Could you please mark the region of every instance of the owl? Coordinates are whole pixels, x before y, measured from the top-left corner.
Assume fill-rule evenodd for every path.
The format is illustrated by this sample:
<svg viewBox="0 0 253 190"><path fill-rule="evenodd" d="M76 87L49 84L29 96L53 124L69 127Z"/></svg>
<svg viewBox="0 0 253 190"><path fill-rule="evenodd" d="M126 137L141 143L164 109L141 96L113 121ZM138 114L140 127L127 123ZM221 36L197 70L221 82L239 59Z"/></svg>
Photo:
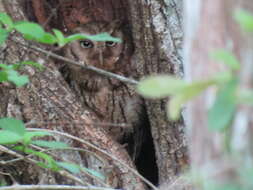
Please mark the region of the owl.
<svg viewBox="0 0 253 190"><path fill-rule="evenodd" d="M84 24L74 29L70 32L75 33L79 33L89 35L94 35L102 33L107 33L114 37L122 39L123 42L120 43L111 41L93 41L86 39L82 40L74 41L67 45L66 50L66 55L73 60L77 61L82 64L90 65L111 72L121 74L123 73L123 66L127 67L129 66L123 63L125 42L124 41L124 36L120 27L120 22L118 21L109 22L101 21L97 21ZM80 83L84 83L86 80L86 85L82 86L90 90L96 91L100 89L105 83L104 77L96 73L97 72L87 71L76 66L70 66L71 70L72 78Z"/></svg>
<svg viewBox="0 0 253 190"><path fill-rule="evenodd" d="M130 146L128 149L131 155L137 154L136 153L135 149L139 148L141 143L136 143L136 141L141 141L143 132L139 126L142 121L147 119L143 115L143 102L135 93L132 87L115 79L107 78L92 71L85 70L77 66L69 65L70 74L69 81L73 82L78 89L78 93L86 107L97 115L100 123L107 123L107 125L103 125L103 128L118 142L122 144L126 143ZM85 24L73 29L72 33L79 33L91 35L94 35L106 32L114 37L122 39L122 43L107 41L102 42L100 41L80 40L71 42L66 48L66 56L71 59L79 62L83 64L91 65L104 70L130 77L134 72L131 68L131 64L126 50L129 49L126 38L122 30L118 21L110 22L99 21L101 22L93 22ZM125 123L124 127L121 126Z"/></svg>

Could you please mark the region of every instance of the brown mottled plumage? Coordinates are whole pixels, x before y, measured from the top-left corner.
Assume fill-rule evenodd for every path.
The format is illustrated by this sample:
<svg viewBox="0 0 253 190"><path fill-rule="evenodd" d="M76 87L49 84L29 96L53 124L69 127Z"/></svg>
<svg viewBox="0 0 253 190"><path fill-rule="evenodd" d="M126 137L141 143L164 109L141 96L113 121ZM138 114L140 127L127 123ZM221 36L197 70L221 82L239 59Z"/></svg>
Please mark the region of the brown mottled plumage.
<svg viewBox="0 0 253 190"><path fill-rule="evenodd" d="M141 143L136 143L142 141L143 134L140 126L142 121L146 119L143 115L144 109L142 99L136 95L132 87L125 84L115 79L109 79L94 72L85 70L79 67L70 65L69 67L70 73L69 77L70 81L75 83L78 88L79 94L83 100L83 104L96 113L101 122L108 123L113 123L114 125L104 127L115 140L121 143L127 142L129 144L128 149L134 158L137 153ZM128 45L125 40L125 36L121 30L119 22L114 22L110 23L106 22L91 22L76 28L71 32L93 35L105 32L109 33L113 37L121 38L123 42L121 43L117 43L109 41L102 42L98 42L87 40L83 40L75 41L67 45L66 50L66 56L81 63L94 66L102 69L129 77L133 77L134 69L131 70L130 59L126 52ZM117 126L120 122L127 125L127 127ZM131 71L131 76L129 76L129 71Z"/></svg>

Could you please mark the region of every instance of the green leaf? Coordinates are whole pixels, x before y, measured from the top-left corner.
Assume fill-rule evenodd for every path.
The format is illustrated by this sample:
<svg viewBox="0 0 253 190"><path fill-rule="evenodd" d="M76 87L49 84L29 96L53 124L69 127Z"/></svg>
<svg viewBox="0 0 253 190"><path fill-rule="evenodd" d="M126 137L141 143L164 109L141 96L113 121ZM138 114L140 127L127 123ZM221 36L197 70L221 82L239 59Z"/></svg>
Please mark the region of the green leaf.
<svg viewBox="0 0 253 190"><path fill-rule="evenodd" d="M177 93L174 97L173 96L169 102L167 109L168 109L168 114L169 118L173 120L177 120L179 118L180 114L180 110L183 104L192 99L201 93L207 88L211 85L215 84L215 81L211 80L206 81L196 82L190 84L182 90L181 91L178 95Z"/></svg>
<svg viewBox="0 0 253 190"><path fill-rule="evenodd" d="M163 75L160 75L156 76L152 76L145 79L140 82L137 87L137 92L146 97L153 98L162 98L166 97L170 95L174 95L178 93L187 87L187 83L184 81L180 79L178 79L174 77Z"/></svg>
<svg viewBox="0 0 253 190"><path fill-rule="evenodd" d="M54 141L49 141L39 140L35 140L37 141L32 141L31 143L38 146L52 148L58 149L61 148L65 148L69 147L66 143Z"/></svg>
<svg viewBox="0 0 253 190"><path fill-rule="evenodd" d="M44 168L48 168L51 169L55 171L58 171L59 169L57 165L55 160L49 155L45 153L36 151L32 149L26 148L25 151L25 153L30 154L36 155L37 156L45 160L47 162L45 163L40 162L40 166L42 166L42 165L46 167Z"/></svg>
<svg viewBox="0 0 253 190"><path fill-rule="evenodd" d="M40 131L35 131L33 132L26 132L25 137L25 138L29 138L32 139L34 137L41 137L48 136L52 136L54 135L48 132Z"/></svg>
<svg viewBox="0 0 253 190"><path fill-rule="evenodd" d="M24 123L20 120L19 120L12 118L4 118L0 119L0 128L2 128L2 129L10 131L19 135L22 136L25 134L25 127Z"/></svg>
<svg viewBox="0 0 253 190"><path fill-rule="evenodd" d="M44 36L42 38L34 39L37 41L41 43L48 44L53 44L57 43L57 40L55 36L49 33L45 32Z"/></svg>
<svg viewBox="0 0 253 190"><path fill-rule="evenodd" d="M237 184L232 184L234 183L228 184L221 184L213 182L208 182L210 183L204 182L206 183L203 189L208 190L245 190L247 189L243 189Z"/></svg>
<svg viewBox="0 0 253 190"><path fill-rule="evenodd" d="M108 33L99 33L101 34L93 35L85 35L86 38L90 40L97 41L109 41L121 43L122 41L121 39L110 36Z"/></svg>
<svg viewBox="0 0 253 190"><path fill-rule="evenodd" d="M20 135L12 131L6 130L0 130L0 144L15 144L21 141L22 141L23 137Z"/></svg>
<svg viewBox="0 0 253 190"><path fill-rule="evenodd" d="M71 35L65 38L64 41L65 44L75 40L87 39L87 35L81 34L74 34L72 35Z"/></svg>
<svg viewBox="0 0 253 190"><path fill-rule="evenodd" d="M65 44L75 40L88 39L94 41L109 41L118 42L118 43L122 42L122 40L118 38L115 38L111 36L107 33L100 33L102 34L92 35L76 34L71 35L65 38L64 42Z"/></svg>
<svg viewBox="0 0 253 190"><path fill-rule="evenodd" d="M252 106L253 104L253 91L250 89L246 89L248 90L240 90L237 94L237 103L239 104L243 103L241 104L246 104Z"/></svg>
<svg viewBox="0 0 253 190"><path fill-rule="evenodd" d="M0 82L4 82L8 81L8 76L6 72L4 71L0 71Z"/></svg>
<svg viewBox="0 0 253 190"><path fill-rule="evenodd" d="M9 69L9 66L5 64L1 64L0 62L0 68L5 69Z"/></svg>
<svg viewBox="0 0 253 190"><path fill-rule="evenodd" d="M25 36L29 36L31 38L39 39L44 37L45 33L44 29L39 25L35 23L23 21L15 23L14 27L17 31L21 33Z"/></svg>
<svg viewBox="0 0 253 190"><path fill-rule="evenodd" d="M29 65L39 69L41 72L45 67L44 66L38 63L31 61L24 61L18 64L21 65Z"/></svg>
<svg viewBox="0 0 253 190"><path fill-rule="evenodd" d="M32 139L32 138L37 137L52 136L52 134L48 132L38 131L34 131L36 132L26 132L24 136L24 143L26 144L30 144Z"/></svg>
<svg viewBox="0 0 253 190"><path fill-rule="evenodd" d="M53 29L53 31L56 37L58 45L61 47L65 45L65 38L62 32L56 29Z"/></svg>
<svg viewBox="0 0 253 190"><path fill-rule="evenodd" d="M221 61L228 66L233 70L237 70L240 69L240 64L236 57L230 52L226 50L222 49L218 50L217 50L211 53L211 57L218 61Z"/></svg>
<svg viewBox="0 0 253 190"><path fill-rule="evenodd" d="M46 164L42 162L37 162L36 164L40 167L42 168L49 169L51 168Z"/></svg>
<svg viewBox="0 0 253 190"><path fill-rule="evenodd" d="M247 32L253 32L253 15L248 11L241 9L237 9L239 10L236 10L234 14L234 18L238 23L243 30Z"/></svg>
<svg viewBox="0 0 253 190"><path fill-rule="evenodd" d="M237 87L238 81L234 79L230 81L226 84L220 89L218 90L214 104L208 112L208 126L210 130L222 131L223 130L228 126L232 119L236 109L236 104L237 100L235 95Z"/></svg>
<svg viewBox="0 0 253 190"><path fill-rule="evenodd" d="M12 82L18 87L22 86L28 83L29 81L29 80L28 76L24 75L19 75L19 73L17 71L13 70L7 70L6 72L8 76L8 81Z"/></svg>
<svg viewBox="0 0 253 190"><path fill-rule="evenodd" d="M100 178L101 180L105 180L105 176L98 172L94 170L88 168L82 167L81 166L81 170L84 170L82 171L87 172L96 177Z"/></svg>
<svg viewBox="0 0 253 190"><path fill-rule="evenodd" d="M5 25L6 25L9 30L12 28L13 28L13 22L11 18L5 13L0 13L0 22L1 22Z"/></svg>
<svg viewBox="0 0 253 190"><path fill-rule="evenodd" d="M12 149L18 151L22 151L23 152L26 147L23 145L17 145L11 148L14 148Z"/></svg>
<svg viewBox="0 0 253 190"><path fill-rule="evenodd" d="M58 166L63 168L69 171L74 174L80 173L80 166L77 165L72 163L62 162L56 162L56 163Z"/></svg>
<svg viewBox="0 0 253 190"><path fill-rule="evenodd" d="M9 34L10 33L6 30L0 27L0 46L5 42Z"/></svg>

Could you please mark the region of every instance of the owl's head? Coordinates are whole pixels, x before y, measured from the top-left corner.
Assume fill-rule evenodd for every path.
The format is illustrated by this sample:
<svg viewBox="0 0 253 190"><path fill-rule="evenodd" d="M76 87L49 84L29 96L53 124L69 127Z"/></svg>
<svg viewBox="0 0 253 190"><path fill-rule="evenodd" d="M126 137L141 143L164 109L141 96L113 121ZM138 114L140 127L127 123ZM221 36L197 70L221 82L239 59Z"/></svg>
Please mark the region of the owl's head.
<svg viewBox="0 0 253 190"><path fill-rule="evenodd" d="M96 67L110 71L114 71L117 67L119 60L124 48L124 42L120 43L109 41L101 42L93 41L86 39L85 40L73 41L68 45L71 50L71 53L76 60L80 61L84 61L87 65L91 65ZM123 40L123 34L120 28L120 24L118 21L110 22L104 22L100 21L98 22L92 22L85 24L73 29L72 33L80 33L90 35L94 35L106 32L107 33L114 37L119 38Z"/></svg>

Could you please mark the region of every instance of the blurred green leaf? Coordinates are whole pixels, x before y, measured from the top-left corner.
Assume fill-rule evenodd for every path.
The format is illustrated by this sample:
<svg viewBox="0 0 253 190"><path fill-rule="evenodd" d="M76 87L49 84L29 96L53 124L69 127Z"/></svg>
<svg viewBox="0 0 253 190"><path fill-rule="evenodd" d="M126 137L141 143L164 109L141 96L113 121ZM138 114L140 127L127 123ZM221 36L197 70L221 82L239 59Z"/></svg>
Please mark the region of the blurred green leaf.
<svg viewBox="0 0 253 190"><path fill-rule="evenodd" d="M71 35L67 37L66 37L64 42L67 43L68 43L75 40L88 39L94 41L111 41L121 43L122 41L121 39L117 38L115 38L111 36L107 33L100 33L102 34L92 35L76 34Z"/></svg>
<svg viewBox="0 0 253 190"><path fill-rule="evenodd" d="M41 162L37 162L37 165L42 168L49 169L51 168L45 163Z"/></svg>
<svg viewBox="0 0 253 190"><path fill-rule="evenodd" d="M72 163L62 162L56 162L56 163L58 166L63 168L69 171L74 174L80 173L80 167L77 165Z"/></svg>
<svg viewBox="0 0 253 190"><path fill-rule="evenodd" d="M28 40L36 41L40 43L49 44L51 45L57 43L57 40L55 36L47 32L45 32L43 36L38 38L35 37L28 34L24 34L24 37L27 41Z"/></svg>
<svg viewBox="0 0 253 190"><path fill-rule="evenodd" d="M37 137L52 136L52 134L47 132L39 131L35 131L33 132L26 132L24 135L24 143L26 144L30 144L32 139L32 138Z"/></svg>
<svg viewBox="0 0 253 190"><path fill-rule="evenodd" d="M75 34L71 35L65 38L64 42L67 43L68 43L75 40L87 39L87 36L82 34Z"/></svg>
<svg viewBox="0 0 253 190"><path fill-rule="evenodd" d="M15 23L14 28L19 32L25 36L23 37L28 37L28 35L30 39L31 38L40 39L44 37L45 33L44 29L38 24L30 22L22 21Z"/></svg>
<svg viewBox="0 0 253 190"><path fill-rule="evenodd" d="M13 150L19 151L22 151L23 152L25 148L25 146L21 144L15 146L14 145Z"/></svg>
<svg viewBox="0 0 253 190"><path fill-rule="evenodd" d="M163 75L160 75L156 76L152 76L147 78L140 81L137 87L137 92L146 97L153 98L162 98L166 97L170 95L174 95L178 93L187 87L187 83L181 79L178 79L174 77L170 76Z"/></svg>
<svg viewBox="0 0 253 190"><path fill-rule="evenodd" d="M208 190L245 190L247 189L243 189L237 184L232 184L234 183L228 184L219 184L214 182L212 183L207 183L203 189Z"/></svg>
<svg viewBox="0 0 253 190"><path fill-rule="evenodd" d="M228 66L233 70L237 70L240 69L240 64L236 57L230 52L226 50L222 49L214 51L210 54L212 58L213 58L218 61L220 61L227 65Z"/></svg>
<svg viewBox="0 0 253 190"><path fill-rule="evenodd" d="M8 76L6 72L4 71L0 71L0 82L4 82L8 81Z"/></svg>
<svg viewBox="0 0 253 190"><path fill-rule="evenodd" d="M28 83L29 81L29 80L28 76L24 75L20 75L17 71L13 70L6 70L6 72L8 76L8 81L12 82L18 87L20 87Z"/></svg>
<svg viewBox="0 0 253 190"><path fill-rule="evenodd" d="M39 69L41 72L45 67L44 66L38 63L31 61L24 61L18 64L19 65L27 65L32 66Z"/></svg>
<svg viewBox="0 0 253 190"><path fill-rule="evenodd" d="M19 135L22 136L25 134L25 127L24 123L20 120L19 120L12 118L1 118L0 121L0 128L4 129L5 130L10 131Z"/></svg>
<svg viewBox="0 0 253 190"><path fill-rule="evenodd" d="M53 31L56 37L58 45L61 47L65 45L65 38L62 32L56 29L53 29Z"/></svg>
<svg viewBox="0 0 253 190"><path fill-rule="evenodd" d="M57 166L56 162L53 158L53 157L45 153L36 151L32 149L26 148L25 151L25 153L30 154L36 155L37 156L45 160L47 162L43 163L43 162L38 163L39 165L44 167L47 168L54 170L52 171L57 171L60 169Z"/></svg>
<svg viewBox="0 0 253 190"><path fill-rule="evenodd" d="M4 25L8 27L7 28L9 31L12 27L13 29L13 22L11 18L5 13L0 13L0 22L4 24Z"/></svg>
<svg viewBox="0 0 253 190"><path fill-rule="evenodd" d="M66 143L54 141L50 141L38 140L34 140L36 141L32 141L31 143L38 146L52 148L58 149L61 148L65 148L69 147Z"/></svg>
<svg viewBox="0 0 253 190"><path fill-rule="evenodd" d="M234 18L238 23L243 30L247 32L253 32L253 16L251 12L241 9L237 9L239 10L236 10L234 14Z"/></svg>
<svg viewBox="0 0 253 190"><path fill-rule="evenodd" d="M238 82L237 80L231 80L221 88L218 90L214 104L208 112L208 126L210 130L214 130L221 131L225 129L230 123L232 119L236 109L236 102L237 102L235 93L236 93L237 86Z"/></svg>
<svg viewBox="0 0 253 190"><path fill-rule="evenodd" d="M17 133L12 131L6 130L0 130L0 144L14 144L19 142L22 141L23 137Z"/></svg>
<svg viewBox="0 0 253 190"><path fill-rule="evenodd" d="M226 83L232 79L233 77L233 73L230 71L222 71L224 72L219 72L215 74L212 78L212 79L216 84L217 85L222 85Z"/></svg>
<svg viewBox="0 0 253 190"><path fill-rule="evenodd" d="M55 36L49 33L45 32L44 36L42 38L34 39L37 41L41 43L48 44L53 44L57 43L57 40Z"/></svg>
<svg viewBox="0 0 253 190"><path fill-rule="evenodd" d="M105 176L98 172L94 170L88 168L82 167L81 166L81 170L84 170L82 171L87 172L96 177L100 178L101 180L105 180Z"/></svg>
<svg viewBox="0 0 253 190"><path fill-rule="evenodd" d="M244 104L251 105L252 107L253 103L253 91L249 89L247 90L241 89L237 94L237 100L238 104L242 103Z"/></svg>
<svg viewBox="0 0 253 190"><path fill-rule="evenodd" d="M9 69L9 66L5 64L0 63L0 68L5 69Z"/></svg>
<svg viewBox="0 0 253 190"><path fill-rule="evenodd" d="M0 46L5 42L9 34L10 33L6 30L0 27Z"/></svg>
<svg viewBox="0 0 253 190"><path fill-rule="evenodd" d="M188 101L197 96L201 93L207 88L211 85L215 84L216 83L212 80L207 80L209 81L205 81L195 82L182 89L179 93L172 97L170 101L169 102L167 109L168 109L168 114L169 118L173 120L177 120L179 118L180 114L180 110L183 104L184 104Z"/></svg>
<svg viewBox="0 0 253 190"><path fill-rule="evenodd" d="M101 34L93 35L86 35L86 38L90 40L97 41L109 41L121 43L122 41L121 39L110 36L108 33L99 33Z"/></svg>

